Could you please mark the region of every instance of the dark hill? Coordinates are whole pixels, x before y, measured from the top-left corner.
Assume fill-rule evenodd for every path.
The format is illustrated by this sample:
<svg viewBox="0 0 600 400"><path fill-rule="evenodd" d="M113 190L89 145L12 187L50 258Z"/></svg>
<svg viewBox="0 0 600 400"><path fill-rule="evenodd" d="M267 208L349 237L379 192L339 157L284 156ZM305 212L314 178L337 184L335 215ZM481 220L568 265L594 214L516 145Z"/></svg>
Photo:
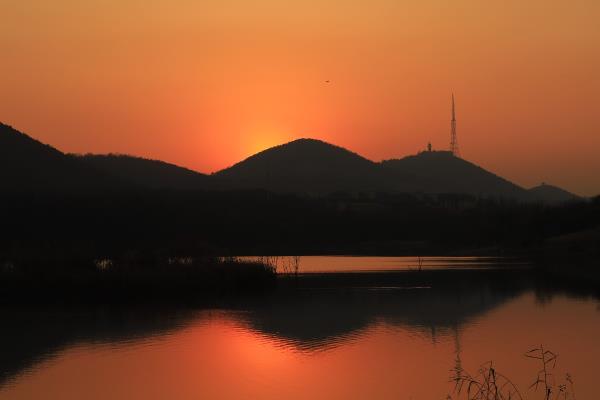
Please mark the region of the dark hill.
<svg viewBox="0 0 600 400"><path fill-rule="evenodd" d="M6 125L0 123L0 192L15 194L30 193L40 194L89 193L99 193L114 190L125 188L119 181L86 165L50 146L42 143Z"/></svg>
<svg viewBox="0 0 600 400"><path fill-rule="evenodd" d="M447 151L430 151L399 159L389 160L381 162L381 166L391 178L397 173L399 178L394 180L393 186L397 191L435 193L454 193L522 199L528 198L526 190L470 162L458 157Z"/></svg>
<svg viewBox="0 0 600 400"><path fill-rule="evenodd" d="M430 193L455 193L523 199L527 199L527 191L512 183L448 152L424 152L417 155L378 163L373 162L347 150L321 141L310 139L301 139L263 151L231 167L212 175L233 187L260 188L277 191L324 194L340 191L358 192L365 191L398 192L411 193L417 192Z"/></svg>
<svg viewBox="0 0 600 400"><path fill-rule="evenodd" d="M96 169L117 177L123 180L143 187L155 189L179 189L183 190L206 189L211 187L210 178L206 175L181 167L161 161L142 158L125 155L114 155L116 154L102 155L87 154L85 155L74 155L75 158L95 168Z"/></svg>
<svg viewBox="0 0 600 400"><path fill-rule="evenodd" d="M228 168L212 175L230 187L243 188L258 188L283 192L291 192L321 194L339 191L375 190L382 187L379 181L379 169L377 164L345 149L315 139L300 139L289 143L271 148L256 154Z"/></svg>
<svg viewBox="0 0 600 400"><path fill-rule="evenodd" d="M529 189L528 191L533 200L549 204L558 204L581 199L580 197L561 188L543 183L543 184Z"/></svg>
<svg viewBox="0 0 600 400"><path fill-rule="evenodd" d="M322 195L341 191L354 193L372 191L398 193L453 193L500 197L556 203L577 197L556 187L545 185L528 191L502 178L448 152L423 152L413 156L376 163L346 149L313 139L301 139L260 152L230 167L209 176L160 161L120 155L96 155L74 156L65 154L5 125L0 124L0 191L11 193L101 193L132 188L173 189L264 189L272 191Z"/></svg>

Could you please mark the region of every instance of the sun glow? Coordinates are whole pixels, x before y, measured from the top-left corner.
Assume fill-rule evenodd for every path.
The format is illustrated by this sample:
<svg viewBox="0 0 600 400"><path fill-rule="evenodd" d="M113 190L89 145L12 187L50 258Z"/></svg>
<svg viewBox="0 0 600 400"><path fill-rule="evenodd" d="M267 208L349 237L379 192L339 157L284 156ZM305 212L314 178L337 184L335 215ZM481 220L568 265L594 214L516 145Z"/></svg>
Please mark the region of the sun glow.
<svg viewBox="0 0 600 400"><path fill-rule="evenodd" d="M260 130L246 136L248 140L246 147L248 156L258 153L272 147L286 143L294 139L291 135L282 133L282 131L270 130Z"/></svg>

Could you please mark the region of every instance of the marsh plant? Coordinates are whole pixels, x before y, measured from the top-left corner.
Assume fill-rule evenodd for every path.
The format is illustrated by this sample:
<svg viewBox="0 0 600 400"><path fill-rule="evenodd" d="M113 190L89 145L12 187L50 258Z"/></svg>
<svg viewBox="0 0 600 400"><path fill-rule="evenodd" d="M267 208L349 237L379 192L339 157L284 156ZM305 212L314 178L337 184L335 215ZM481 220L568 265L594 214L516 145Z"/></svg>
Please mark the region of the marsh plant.
<svg viewBox="0 0 600 400"><path fill-rule="evenodd" d="M275 271L279 273L298 275L300 267L301 256L262 256L258 258L258 262L271 267Z"/></svg>
<svg viewBox="0 0 600 400"><path fill-rule="evenodd" d="M446 399L486 400L526 400L525 394L531 391L538 393L543 390L543 400L575 400L574 384L570 374L566 374L563 381L557 381L554 371L558 356L557 354L541 346L524 353L525 357L537 360L539 369L534 381L529 387L527 392L522 393L516 385L508 377L496 370L493 362L487 362L480 367L476 375L471 375L459 366L453 369L452 380L455 384L453 396L448 395Z"/></svg>
<svg viewBox="0 0 600 400"><path fill-rule="evenodd" d="M262 293L273 288L276 280L275 270L269 265L254 261L182 254L175 251L154 252L130 250L119 254L96 256L83 252L72 254L58 251L50 254L42 252L24 252L12 255L11 261L4 261L0 254L0 301L21 301L25 293L28 301L69 300L114 301L151 301L148 299L165 299L178 298L195 299L209 294L235 296L241 293Z"/></svg>
<svg viewBox="0 0 600 400"><path fill-rule="evenodd" d="M288 273L290 273L294 275L297 275L299 271L300 265L300 256L290 256L288 260L287 267Z"/></svg>
<svg viewBox="0 0 600 400"><path fill-rule="evenodd" d="M270 268L275 272L279 272L279 267L280 257L278 256L261 256L258 258L258 262Z"/></svg>

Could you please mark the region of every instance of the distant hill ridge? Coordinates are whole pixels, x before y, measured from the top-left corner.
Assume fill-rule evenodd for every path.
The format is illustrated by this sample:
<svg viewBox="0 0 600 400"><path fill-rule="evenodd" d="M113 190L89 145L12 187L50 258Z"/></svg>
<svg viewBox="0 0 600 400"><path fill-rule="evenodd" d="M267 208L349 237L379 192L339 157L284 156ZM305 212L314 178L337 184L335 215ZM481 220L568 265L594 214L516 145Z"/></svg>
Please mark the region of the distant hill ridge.
<svg viewBox="0 0 600 400"><path fill-rule="evenodd" d="M378 171L377 164L357 154L338 146L332 145L316 139L299 139L288 143L273 147L260 152L230 167L215 173L213 176L221 180L228 186L251 188L260 188L269 190L291 192L299 192L321 194L339 191L372 190L382 189L377 183Z"/></svg>
<svg viewBox="0 0 600 400"><path fill-rule="evenodd" d="M553 204L563 203L576 200L581 200L581 197L555 186L543 183L541 185L531 188L528 191L532 200L537 201Z"/></svg>
<svg viewBox="0 0 600 400"><path fill-rule="evenodd" d="M318 195L341 192L442 193L456 193L509 198L525 201L560 202L578 198L567 191L548 185L527 190L468 161L454 156L448 151L428 151L398 159L374 162L346 149L315 139L300 139L264 150L230 167L209 175L204 174L161 161L119 154L97 155L67 155L6 125L0 124L0 175L4 183L0 189L11 192L103 192L131 187L143 187L151 189L204 190L225 189L263 189L271 191Z"/></svg>
<svg viewBox="0 0 600 400"><path fill-rule="evenodd" d="M105 155L89 154L81 155L71 154L71 156L99 170L121 179L153 189L163 189L174 188L192 190L190 189L208 188L210 184L208 176L194 171L165 162L161 161L119 154L109 154Z"/></svg>
<svg viewBox="0 0 600 400"><path fill-rule="evenodd" d="M425 151L418 154L402 158L383 161L381 165L387 170L412 176L412 181L408 182L408 186L399 189L432 193L461 193L485 196L497 196L521 199L527 199L527 191L521 187L474 164L461 158L454 156L450 151Z"/></svg>
<svg viewBox="0 0 600 400"><path fill-rule="evenodd" d="M323 194L339 191L375 191L441 193L462 193L492 196L502 196L521 199L528 198L526 190L469 162L454 156L449 152L441 151L423 152L413 156L379 162L374 162L348 150L315 139L299 139L258 153L224 170L217 172L214 176L225 179L229 185L247 187L258 187L275 191L300 191L308 193Z"/></svg>
<svg viewBox="0 0 600 400"><path fill-rule="evenodd" d="M0 124L0 192L16 194L23 193L53 193L57 194L70 193L96 193L124 189L123 183L108 176L64 154L51 146L44 144L5 124Z"/></svg>

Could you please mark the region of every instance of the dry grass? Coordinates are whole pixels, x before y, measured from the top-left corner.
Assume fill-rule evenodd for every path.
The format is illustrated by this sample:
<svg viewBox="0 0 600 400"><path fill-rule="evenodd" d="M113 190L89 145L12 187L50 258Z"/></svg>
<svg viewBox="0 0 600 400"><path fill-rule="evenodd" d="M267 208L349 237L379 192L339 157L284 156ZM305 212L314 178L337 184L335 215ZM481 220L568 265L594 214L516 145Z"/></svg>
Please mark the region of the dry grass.
<svg viewBox="0 0 600 400"><path fill-rule="evenodd" d="M476 375L471 375L460 367L453 369L452 381L455 383L453 396L448 395L446 399L487 400L525 400L526 398L512 381L508 377L497 371L492 361L482 365ZM525 352L524 356L538 361L539 365L535 380L530 386L529 390L537 391L543 389L543 400L576 400L573 381L571 375L567 373L563 381L557 381L554 371L558 357L556 353L546 349L542 346Z"/></svg>
<svg viewBox="0 0 600 400"><path fill-rule="evenodd" d="M301 256L262 256L258 258L258 262L272 268L275 272L287 274L298 275L300 267Z"/></svg>

